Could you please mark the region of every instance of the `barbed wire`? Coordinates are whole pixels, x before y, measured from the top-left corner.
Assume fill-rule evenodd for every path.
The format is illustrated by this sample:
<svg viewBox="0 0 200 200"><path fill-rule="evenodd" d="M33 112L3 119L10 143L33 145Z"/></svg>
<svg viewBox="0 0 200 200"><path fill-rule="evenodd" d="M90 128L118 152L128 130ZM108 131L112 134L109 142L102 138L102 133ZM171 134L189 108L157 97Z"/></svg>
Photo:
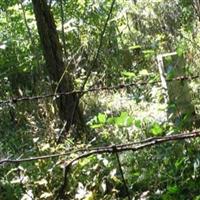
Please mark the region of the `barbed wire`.
<svg viewBox="0 0 200 200"><path fill-rule="evenodd" d="M22 158L18 159L4 159L0 160L0 165L8 163L13 164L17 164L25 162L29 162L48 159L61 157L78 153L76 154L81 153L76 157L72 159L67 162L67 166L68 166L79 160L90 156L96 154L112 153L130 151L135 151L163 143L171 141L183 140L193 138L200 137L200 130L193 130L192 132L182 133L178 133L173 135L169 135L160 137L154 137L148 138L144 140L136 142L117 144L106 146L87 148L83 148L73 151L68 150L64 153L52 154L33 157Z"/></svg>
<svg viewBox="0 0 200 200"><path fill-rule="evenodd" d="M0 102L0 106L5 105L10 105L15 104L19 102L26 101L31 101L43 99L48 98L58 98L62 96L70 95L75 94L85 94L91 92L95 92L106 91L117 90L132 87L136 87L150 84L151 85L155 85L161 83L160 79L159 81L142 81L134 82L126 84L120 84L112 86L107 87L107 86L100 87L96 87L90 88L86 90L75 90L68 92L55 93L40 95L36 96L32 96L14 97L5 100L1 100ZM168 82L177 81L181 81L198 79L200 77L199 75L196 75L192 76L181 76L174 78L165 80Z"/></svg>

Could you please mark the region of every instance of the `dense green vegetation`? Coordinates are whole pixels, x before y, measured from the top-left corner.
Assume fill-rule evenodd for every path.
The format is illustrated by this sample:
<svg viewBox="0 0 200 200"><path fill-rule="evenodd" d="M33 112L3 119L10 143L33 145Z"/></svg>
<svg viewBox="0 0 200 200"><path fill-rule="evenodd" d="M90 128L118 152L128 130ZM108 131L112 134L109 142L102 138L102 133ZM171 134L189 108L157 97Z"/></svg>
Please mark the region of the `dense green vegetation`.
<svg viewBox="0 0 200 200"><path fill-rule="evenodd" d="M168 142L134 151L125 151L117 153L113 146L113 152L97 153L79 159L68 167L68 163L72 160L94 148L140 141L154 137L158 138L167 136L171 136L199 129L199 80L198 73L200 69L199 63L200 37L200 5L198 0L90 0L9 0L0 0L0 139L0 200L63 199L95 200L102 199L127 199L200 200L200 146L198 137L191 139ZM40 156L67 153L67 155L23 162L3 163L3 159L11 159L15 160ZM163 65L168 67L165 75L160 74L157 56L172 52L174 56L162 57ZM169 99L164 96L162 78L167 82ZM66 95L57 95L75 90L80 92ZM93 88L101 88L105 90L87 91ZM57 94L49 97L43 97L49 94Z"/></svg>

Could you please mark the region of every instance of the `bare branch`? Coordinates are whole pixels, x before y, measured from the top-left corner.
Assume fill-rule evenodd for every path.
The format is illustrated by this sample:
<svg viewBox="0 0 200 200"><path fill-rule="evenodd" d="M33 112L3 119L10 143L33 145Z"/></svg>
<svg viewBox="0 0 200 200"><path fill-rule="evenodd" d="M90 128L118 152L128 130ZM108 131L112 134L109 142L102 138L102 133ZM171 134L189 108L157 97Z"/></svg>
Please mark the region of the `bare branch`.
<svg viewBox="0 0 200 200"><path fill-rule="evenodd" d="M120 160L118 152L116 152L117 164L118 162L119 169L122 179L126 192L126 194L128 198L128 200L131 200L131 196L129 190L125 179L124 174Z"/></svg>
<svg viewBox="0 0 200 200"><path fill-rule="evenodd" d="M101 48L102 48L104 35L109 21L111 17L115 2L115 0L113 0L111 4L110 10L109 12L106 20L102 31L100 35L99 41L99 45L97 51L97 52L94 59L93 60L90 67L88 71L85 79L82 85L81 89L84 90L84 88L90 76L92 71L96 66L99 56Z"/></svg>

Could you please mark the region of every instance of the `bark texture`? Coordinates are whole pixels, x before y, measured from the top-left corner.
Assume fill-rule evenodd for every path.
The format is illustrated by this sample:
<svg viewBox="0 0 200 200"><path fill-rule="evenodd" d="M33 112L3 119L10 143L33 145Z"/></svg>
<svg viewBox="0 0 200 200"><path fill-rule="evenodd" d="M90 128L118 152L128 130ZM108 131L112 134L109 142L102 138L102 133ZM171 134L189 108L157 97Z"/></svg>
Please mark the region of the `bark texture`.
<svg viewBox="0 0 200 200"><path fill-rule="evenodd" d="M43 49L44 56L51 80L53 81L52 87L54 91L58 84L57 92L66 92L73 91L74 87L72 79L69 73L65 73L64 77L63 77L61 82L59 83L60 78L62 77L65 70L65 65L63 59L63 54L61 45L59 41L58 33L57 33L54 19L46 0L32 0L34 12L36 18L38 31ZM67 132L72 124L80 127L82 124L82 114L78 106L78 96L75 94L71 94L73 95L62 96L56 100L61 120L66 121L66 130Z"/></svg>

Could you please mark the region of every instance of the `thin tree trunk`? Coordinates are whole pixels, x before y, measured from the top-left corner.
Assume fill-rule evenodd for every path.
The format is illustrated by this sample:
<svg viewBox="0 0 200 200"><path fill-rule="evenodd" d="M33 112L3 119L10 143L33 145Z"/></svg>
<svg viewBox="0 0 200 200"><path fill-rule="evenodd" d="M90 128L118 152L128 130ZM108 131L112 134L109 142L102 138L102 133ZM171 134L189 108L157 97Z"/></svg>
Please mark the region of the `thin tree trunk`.
<svg viewBox="0 0 200 200"><path fill-rule="evenodd" d="M37 23L38 30L40 38L43 48L44 56L51 80L53 81L52 87L54 90L57 89L57 92L64 92L73 91L74 87L72 79L69 73L65 73L65 65L64 65L62 48L59 40L58 35L53 17L47 4L47 0L32 0L35 15ZM66 130L67 132L72 124L78 126L82 125L82 114L79 109L77 105L78 100L78 96L75 94L71 94L73 95L62 96L58 98L56 102L58 107L61 120L66 121ZM65 74L60 83L59 81L62 76L64 72Z"/></svg>

